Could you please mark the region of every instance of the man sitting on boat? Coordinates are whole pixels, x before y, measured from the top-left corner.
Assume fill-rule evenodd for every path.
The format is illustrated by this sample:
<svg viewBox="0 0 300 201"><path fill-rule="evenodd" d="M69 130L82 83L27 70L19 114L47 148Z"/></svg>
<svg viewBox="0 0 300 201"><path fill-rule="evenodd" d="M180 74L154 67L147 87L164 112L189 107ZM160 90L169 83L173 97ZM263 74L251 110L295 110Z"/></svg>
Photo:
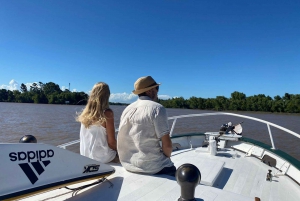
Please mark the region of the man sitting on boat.
<svg viewBox="0 0 300 201"><path fill-rule="evenodd" d="M150 76L146 76L138 79L135 83L133 93L139 96L138 100L127 107L122 113L120 121L118 137L118 143L117 143L120 161L122 165L127 171L139 173L154 174L162 174L175 175L176 168L170 158L172 150L172 143L169 134L169 130L166 109L160 104L156 102L160 83L155 83L155 80ZM160 147L160 139L162 143Z"/></svg>

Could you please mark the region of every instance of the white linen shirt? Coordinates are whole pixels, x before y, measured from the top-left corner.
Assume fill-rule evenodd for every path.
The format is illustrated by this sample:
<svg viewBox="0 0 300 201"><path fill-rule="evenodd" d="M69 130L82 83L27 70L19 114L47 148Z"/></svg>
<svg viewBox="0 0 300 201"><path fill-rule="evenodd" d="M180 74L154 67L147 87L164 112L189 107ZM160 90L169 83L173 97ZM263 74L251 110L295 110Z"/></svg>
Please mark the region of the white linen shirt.
<svg viewBox="0 0 300 201"><path fill-rule="evenodd" d="M100 125L92 125L88 128L87 128L82 124L81 123L80 136L80 154L82 155L104 163L108 163L114 159L116 155L116 151L112 149L108 146L106 128Z"/></svg>
<svg viewBox="0 0 300 201"><path fill-rule="evenodd" d="M136 172L154 174L158 172L164 168L173 166L173 162L163 154L159 141L161 137L169 133L169 129L166 110L162 105L153 101L148 96L141 96L137 101L127 106L123 112L120 121L119 130L117 142L119 158L122 165L125 169L131 172Z"/></svg>

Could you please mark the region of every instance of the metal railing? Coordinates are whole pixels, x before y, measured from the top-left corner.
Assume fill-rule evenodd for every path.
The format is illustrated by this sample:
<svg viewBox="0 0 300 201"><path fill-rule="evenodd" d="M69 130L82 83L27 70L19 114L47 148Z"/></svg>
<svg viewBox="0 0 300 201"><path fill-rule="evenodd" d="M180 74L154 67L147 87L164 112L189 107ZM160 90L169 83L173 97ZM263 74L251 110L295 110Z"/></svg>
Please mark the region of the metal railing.
<svg viewBox="0 0 300 201"><path fill-rule="evenodd" d="M291 134L299 138L300 138L300 135L290 130L273 123L260 119L248 116L231 113L228 113L217 112L213 113L208 113L196 114L182 115L170 117L167 119L170 120L174 119L170 132L170 136L172 136L173 132L177 119L182 118L196 117L203 116L223 115L227 115L240 117L257 121L263 123L267 124L267 126L271 142L272 146L272 149L276 149L273 139L272 133L270 127L271 126L275 127L286 132Z"/></svg>
<svg viewBox="0 0 300 201"><path fill-rule="evenodd" d="M263 123L265 123L267 126L271 142L272 146L272 149L276 149L273 139L272 133L270 127L271 126L275 127L286 132L291 134L299 138L300 138L300 135L290 130L273 123L260 119L248 116L231 113L213 112L215 113L206 113L196 114L182 115L169 117L168 120L174 120L170 131L170 136L172 136L177 119L184 118L197 117L204 116L223 115L227 115L240 117L257 121ZM81 141L79 140L76 140L63 144L57 146L64 149L68 146L79 143ZM116 129L116 132L118 132L118 129Z"/></svg>
<svg viewBox="0 0 300 201"><path fill-rule="evenodd" d="M76 144L80 142L80 139L72 141L56 146L60 148L66 149L66 147L71 145Z"/></svg>

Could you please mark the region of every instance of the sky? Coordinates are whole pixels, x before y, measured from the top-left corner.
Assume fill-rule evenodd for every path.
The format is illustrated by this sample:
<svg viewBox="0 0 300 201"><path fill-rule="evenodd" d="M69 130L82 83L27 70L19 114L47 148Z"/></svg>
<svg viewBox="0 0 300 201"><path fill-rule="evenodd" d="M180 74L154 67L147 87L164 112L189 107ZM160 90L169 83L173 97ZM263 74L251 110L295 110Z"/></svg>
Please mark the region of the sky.
<svg viewBox="0 0 300 201"><path fill-rule="evenodd" d="M278 0L137 0L116 1L112 0L50 0L0 0L0 89L19 90L22 83L29 86L35 82L54 82L64 89L73 91L89 93L95 83L102 81L109 85L111 93L110 101L129 103L136 100L137 96L132 94L134 83L139 77L151 75L160 84L159 98L164 99L179 97L187 99L191 97L214 98L218 96L230 97L235 90L249 96L264 94L273 98L276 94L283 97L285 93L300 94L300 0Z"/></svg>

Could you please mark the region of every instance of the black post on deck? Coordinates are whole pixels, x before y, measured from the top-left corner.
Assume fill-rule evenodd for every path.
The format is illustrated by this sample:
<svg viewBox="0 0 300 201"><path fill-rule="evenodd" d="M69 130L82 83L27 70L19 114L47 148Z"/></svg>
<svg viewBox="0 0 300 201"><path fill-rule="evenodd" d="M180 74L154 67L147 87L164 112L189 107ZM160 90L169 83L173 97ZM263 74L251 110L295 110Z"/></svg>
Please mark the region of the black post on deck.
<svg viewBox="0 0 300 201"><path fill-rule="evenodd" d="M178 201L194 201L196 200L194 194L195 196L195 189L200 182L201 180L201 174L199 170L196 166L192 164L187 163L182 165L177 169L175 176L177 181L177 182L181 187L181 195Z"/></svg>
<svg viewBox="0 0 300 201"><path fill-rule="evenodd" d="M26 135L22 137L19 141L19 143L37 143L37 139L32 135Z"/></svg>

